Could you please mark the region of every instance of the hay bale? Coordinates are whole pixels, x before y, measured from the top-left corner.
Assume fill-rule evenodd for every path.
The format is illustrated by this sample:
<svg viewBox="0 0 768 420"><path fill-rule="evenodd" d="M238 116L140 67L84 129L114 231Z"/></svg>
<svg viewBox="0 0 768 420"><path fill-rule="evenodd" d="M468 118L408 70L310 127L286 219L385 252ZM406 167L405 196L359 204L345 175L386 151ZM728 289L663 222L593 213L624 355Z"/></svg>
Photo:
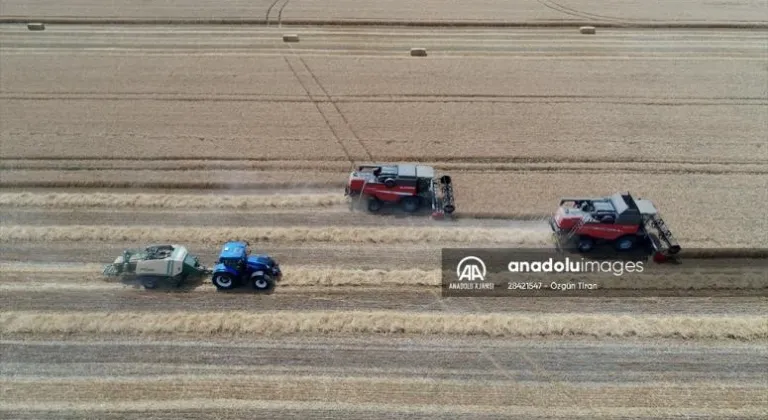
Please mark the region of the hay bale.
<svg viewBox="0 0 768 420"><path fill-rule="evenodd" d="M595 34L596 32L596 28L592 26L584 26L579 29L581 34Z"/></svg>
<svg viewBox="0 0 768 420"><path fill-rule="evenodd" d="M427 56L427 53L425 48L411 48L410 51L410 55L416 57L423 57Z"/></svg>
<svg viewBox="0 0 768 420"><path fill-rule="evenodd" d="M40 31L45 30L45 26L44 23L28 23L27 26L28 30L35 31Z"/></svg>
<svg viewBox="0 0 768 420"><path fill-rule="evenodd" d="M283 41L286 42L299 42L299 36L296 34L286 34L284 35L283 36Z"/></svg>

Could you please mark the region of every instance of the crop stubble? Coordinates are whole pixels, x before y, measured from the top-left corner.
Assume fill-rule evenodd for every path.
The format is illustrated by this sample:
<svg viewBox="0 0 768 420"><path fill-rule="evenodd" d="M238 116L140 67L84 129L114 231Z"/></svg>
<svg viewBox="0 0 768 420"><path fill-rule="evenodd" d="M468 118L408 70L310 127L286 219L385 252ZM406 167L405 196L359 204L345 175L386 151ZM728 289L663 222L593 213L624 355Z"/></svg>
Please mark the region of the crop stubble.
<svg viewBox="0 0 768 420"><path fill-rule="evenodd" d="M561 0L557 2L545 2L490 0L463 2L459 4L443 0L430 0L417 3L399 0L384 5L374 0L324 0L309 2L292 1L283 9L282 18L304 20L356 21L379 20L398 22L482 21L486 22L593 21L595 14L608 17L608 21L665 21L670 22L765 21L767 17L761 1L718 2L678 0L655 4L639 1ZM25 0L5 0L3 14L8 16L105 18L176 18L203 19L240 17L238 18L265 19L269 11L270 22L277 22L280 5L270 7L274 0L244 1L231 1L224 4L214 0L196 0L173 5L159 0L144 1L139 5L132 1L124 0L105 3L97 0L60 1L46 0L34 2L34 7Z"/></svg>
<svg viewBox="0 0 768 420"><path fill-rule="evenodd" d="M275 159L303 156L337 158L344 154L333 141L333 134L299 82L300 78L315 100L327 101L330 96L375 158L438 158L451 157L568 158L749 162L765 163L763 102L766 93L761 63L723 60L673 62L649 60L586 60L444 59L426 62L392 58L303 57L309 71L291 56L297 74L292 73L287 61L277 57L140 57L75 57L53 54L42 58L8 55L0 81L4 90L2 136L9 139L1 150L5 157L80 156L120 156L128 139L132 157L254 156ZM352 140L341 117L330 111L329 116L333 129ZM239 68L256 68L256 72L237 72ZM363 159L365 152L356 149L355 154ZM43 71L52 78L35 77Z"/></svg>
<svg viewBox="0 0 768 420"><path fill-rule="evenodd" d="M765 244L765 221L755 209L765 203L765 173L705 175L694 170L673 175L628 173L620 167L601 172L601 163L637 160L656 173L696 161L765 172L762 63L712 60L704 64L664 61L599 62L578 60L515 61L511 59L426 61L332 57L305 61L377 159L416 158L454 165L521 159L545 166L549 160L595 161L593 166L534 173L455 167L460 211L529 216L550 212L559 195L601 194L627 189L657 201L680 239L726 246ZM188 171L140 171L124 168L108 171L54 171L43 168L2 171L3 183L79 188L88 186L226 188L245 182L252 187L341 185L347 164L328 127L280 59L231 57L84 57L8 55L1 74L2 157L145 158L244 158L334 161L324 168L241 168L237 171L192 168ZM71 333L133 335L175 335L390 334L482 335L529 338L598 337L766 340L768 325L761 316L660 316L472 314L459 315L394 312L167 313L161 318L148 313L47 312L0 312L2 333L45 336ZM554 403L564 407L607 407L696 407L715 410L710 401L728 400L716 409L764 409L764 389L713 384L593 388L594 399L542 399L542 395L579 394L582 385L493 384L492 393L477 393L466 383L413 383L372 379L339 383L339 378L291 378L210 379L195 377L138 384L122 378L86 385L72 378L59 381L2 379L3 398L42 409L52 398L74 400L147 398L185 400L204 397L210 405L211 389L270 384L275 391L264 399L317 398L352 401L368 406L392 401L423 406L442 393L446 404L498 403L495 396L515 405L521 392L548 408ZM234 236L257 241L392 244L404 242L468 241L509 243L510 232L482 230L260 228L234 229L3 226L0 233L4 245L16 240L43 243L50 240L104 243L120 238L136 242L170 239L213 244ZM288 271L288 286L370 286L374 283L434 287L437 274L426 270L361 271ZM96 196L80 192L75 196L18 196L5 207L101 207L129 204L138 207L194 205L190 196L176 202L174 198ZM256 202L250 198L228 198L212 206L224 208L282 207L303 198ZM516 230L512 236L524 244L544 242L543 233ZM336 199L323 198L306 206L336 205ZM344 120L335 114L330 124L340 126ZM682 408L674 413L692 414L691 408Z"/></svg>

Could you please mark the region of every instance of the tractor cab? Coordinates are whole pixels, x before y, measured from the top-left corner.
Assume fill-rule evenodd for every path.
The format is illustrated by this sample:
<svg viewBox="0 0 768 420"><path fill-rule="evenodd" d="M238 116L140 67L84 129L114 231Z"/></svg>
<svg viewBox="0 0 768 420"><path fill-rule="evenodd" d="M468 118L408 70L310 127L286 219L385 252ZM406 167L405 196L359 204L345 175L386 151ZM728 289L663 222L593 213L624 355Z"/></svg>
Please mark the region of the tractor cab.
<svg viewBox="0 0 768 420"><path fill-rule="evenodd" d="M279 281L282 275L279 264L267 255L251 255L250 243L242 241L231 241L224 244L214 267L212 281L217 288L227 290L243 284L250 283L256 290L268 290L274 287L274 282Z"/></svg>

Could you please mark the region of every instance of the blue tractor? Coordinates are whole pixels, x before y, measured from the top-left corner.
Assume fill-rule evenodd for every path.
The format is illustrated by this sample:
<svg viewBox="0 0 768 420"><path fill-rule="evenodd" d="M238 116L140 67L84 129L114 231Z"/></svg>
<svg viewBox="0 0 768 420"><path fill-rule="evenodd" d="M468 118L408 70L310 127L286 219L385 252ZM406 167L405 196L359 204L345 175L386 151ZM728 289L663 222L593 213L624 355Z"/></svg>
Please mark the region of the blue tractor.
<svg viewBox="0 0 768 420"><path fill-rule="evenodd" d="M212 281L218 290L229 290L249 283L256 290L262 292L271 291L275 286L276 282L280 280L282 275L279 265L276 261L267 255L250 255L250 247L248 242L240 241L231 241L224 244L218 259L213 269Z"/></svg>

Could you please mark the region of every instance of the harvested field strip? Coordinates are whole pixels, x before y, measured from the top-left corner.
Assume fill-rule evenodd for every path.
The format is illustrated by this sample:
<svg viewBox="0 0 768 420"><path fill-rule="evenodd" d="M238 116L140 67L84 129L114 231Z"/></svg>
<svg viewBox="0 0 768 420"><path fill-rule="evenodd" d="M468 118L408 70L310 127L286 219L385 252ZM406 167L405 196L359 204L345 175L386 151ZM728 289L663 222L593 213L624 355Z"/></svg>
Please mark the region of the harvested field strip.
<svg viewBox="0 0 768 420"><path fill-rule="evenodd" d="M0 187L12 188L49 187L65 188L70 187L92 188L96 187L107 188L111 187L128 188L152 188L219 189L224 190L250 188L259 189L295 187L318 187L337 186L341 192L346 180L343 174L331 172L305 173L305 174L282 170L245 171L221 170L182 171L173 174L167 171L139 170L65 171L28 170L3 171L0 181Z"/></svg>
<svg viewBox="0 0 768 420"><path fill-rule="evenodd" d="M295 243L316 242L327 243L382 244L415 243L435 244L448 243L546 245L550 243L550 233L545 230L514 228L506 229L496 228L403 227L374 229L361 227L346 228L342 227L314 228L307 227L265 228L191 228L123 227L84 225L42 227L17 225L18 226L0 226L0 241L44 242L59 241L73 242L80 241L122 241L156 243L177 243L220 244L227 241L240 239L256 243L266 242Z"/></svg>
<svg viewBox="0 0 768 420"><path fill-rule="evenodd" d="M253 195L217 195L169 194L121 194L99 193L88 194L82 193L0 193L0 206L9 207L77 208L140 208L163 209L241 209L266 208L327 207L345 204L345 197L340 194L280 194L251 196Z"/></svg>
<svg viewBox="0 0 768 420"><path fill-rule="evenodd" d="M117 314L102 312L66 313L0 312L0 334L103 334L148 335L187 334L214 336L271 336L291 334L411 334L426 335L435 334L469 336L518 337L573 337L584 336L600 338L657 338L763 340L768 339L768 318L752 316L717 317L713 316L629 316L553 314L532 316L501 314L478 315L410 313L402 312L319 311L315 312L262 312L193 313L183 312L167 313L160 318L155 314L125 312Z"/></svg>
<svg viewBox="0 0 768 420"><path fill-rule="evenodd" d="M577 395L584 392L584 384L574 383L479 382L432 379L411 380L402 378L364 378L325 376L250 375L225 377L185 376L150 380L123 378L110 379L92 378L51 380L0 379L6 399L18 402L33 402L50 400L53 395L58 401L82 402L103 399L113 402L141 401L148 394L160 399L207 398L215 400L230 397L233 388L247 395L258 395L260 399L271 400L343 401L347 403L373 403L384 404L395 400L404 404L433 404L503 406L514 405L524 401L526 406L543 407L568 407L574 404L581 407L627 407L668 408L673 407L754 408L767 406L761 394L767 390L764 386L709 384L644 383L619 387L612 384L590 386L589 396L572 401L568 398L552 398L553 395ZM721 402L724 393L729 396L728 402Z"/></svg>
<svg viewBox="0 0 768 420"><path fill-rule="evenodd" d="M148 161L54 160L9 160L0 161L0 170L92 171L99 170L143 171L145 170L177 172L205 170L229 170L254 171L277 170L306 170L308 174L322 172L345 174L350 170L348 162L297 160L252 161L206 160L189 161L185 160ZM463 162L430 161L428 157L419 158L418 163L435 167L442 171L503 172L536 171L540 172L561 171L580 171L611 170L630 173L697 173L712 174L743 173L768 174L768 164L727 162L726 163L634 162ZM392 161L403 161L403 159L396 159Z"/></svg>
<svg viewBox="0 0 768 420"><path fill-rule="evenodd" d="M305 266L283 267L283 278L280 283L280 287L289 286L425 286L439 287L440 283L440 270L421 270L417 269L395 270L363 270ZM23 289L28 280L38 282L41 277L61 287L68 285L76 286L89 283L94 284L109 282L114 283L120 282L115 278L106 277L101 274L104 265L87 265L77 270L72 268L61 271L53 269L43 269L11 263L0 264L0 287L9 286L2 284L10 280L14 280L12 286L18 286ZM43 290L46 288L42 287L33 290Z"/></svg>
<svg viewBox="0 0 768 420"><path fill-rule="evenodd" d="M116 188L123 189L130 188L147 189L226 190L262 190L296 188L318 188L335 187L341 189L345 186L344 181L300 181L266 182L248 182L184 181L149 181L133 180L129 181L117 180L95 180L87 179L87 174L80 179L38 180L0 180L0 188L86 188Z"/></svg>
<svg viewBox="0 0 768 420"><path fill-rule="evenodd" d="M633 158L618 156L606 158L600 157L576 156L572 157L552 156L458 156L451 155L433 156L423 155L409 156L378 156L376 161L409 162L418 162L424 164L477 164L481 165L496 164L569 164L597 163L601 165L608 164L713 164L745 164L766 165L765 159L751 159L747 160L730 158L716 162L711 158L672 159L639 157ZM13 165L17 163L54 162L65 165L71 162L97 164L106 164L114 162L119 165L131 162L141 165L154 163L161 166L169 163L198 165L202 163L214 163L227 162L231 164L240 164L247 163L254 164L280 162L302 165L311 162L337 167L338 165L349 167L348 162L345 157L310 157L302 156L295 159L290 158L252 157L247 158L222 156L211 159L202 159L198 156L183 157L173 156L152 156L131 158L106 156L98 157L84 155L78 156L3 156L0 161Z"/></svg>
<svg viewBox="0 0 768 420"><path fill-rule="evenodd" d="M51 263L30 263L2 262L0 265L0 278L9 273L51 273L66 276L74 274L83 274L96 272L100 273L103 268L104 264L59 263L61 264Z"/></svg>
<svg viewBox="0 0 768 420"><path fill-rule="evenodd" d="M183 399L165 400L150 400L144 399L128 402L99 401L77 402L58 400L19 402L5 402L0 412L13 413L19 417L22 411L25 416L34 413L45 413L45 418L77 413L80 418L90 417L95 413L143 413L147 416L152 416L151 412L156 411L165 414L172 410L193 412L197 414L215 410L225 410L230 413L252 410L261 414L268 409L282 414L293 411L307 411L306 417L311 417L311 413L321 413L327 416L338 411L340 419L343 413L360 411L360 419L369 418L371 412L387 416L395 414L404 415L448 415L452 417L459 415L477 415L523 416L530 419L612 419L627 417L636 419L645 418L649 419L686 417L691 418L745 419L749 418L762 419L765 412L765 407L735 408L731 409L715 408L639 408L635 407L559 408L510 405L499 407L485 405L421 404L416 405L394 404L390 402L385 404L311 401L297 401L290 399L267 401L218 398L214 400L205 398L191 399L187 397Z"/></svg>
<svg viewBox="0 0 768 420"><path fill-rule="evenodd" d="M82 284L84 283L57 282L59 283L35 281L33 288L29 283L15 283L7 284L0 281L0 291L9 292L36 292L50 293L53 291L76 291L85 292L114 290L120 285L104 283L100 284L96 283Z"/></svg>
<svg viewBox="0 0 768 420"><path fill-rule="evenodd" d="M605 276L598 279L594 276L584 275L572 275L567 278L569 282L599 282L600 288L628 290L660 290L679 289L692 290L725 289L739 289L758 290L768 288L768 278L764 269L740 269L688 272L677 272L673 266L668 270L640 274L630 277ZM319 287L377 287L406 286L438 288L441 284L441 270L402 269L386 270L379 269L369 270L343 269L315 266L290 266L283 268L284 276L280 283L281 288L320 286ZM78 269L72 267L59 270L10 263L0 264L0 290L46 291L50 288L115 288L121 281L115 278L105 277L101 274L102 265L88 265ZM541 276L521 274L515 278L524 281L542 281ZM212 285L205 281L199 289L213 289ZM38 287L41 278L49 282L44 286ZM35 282L36 288L29 289L27 282Z"/></svg>

